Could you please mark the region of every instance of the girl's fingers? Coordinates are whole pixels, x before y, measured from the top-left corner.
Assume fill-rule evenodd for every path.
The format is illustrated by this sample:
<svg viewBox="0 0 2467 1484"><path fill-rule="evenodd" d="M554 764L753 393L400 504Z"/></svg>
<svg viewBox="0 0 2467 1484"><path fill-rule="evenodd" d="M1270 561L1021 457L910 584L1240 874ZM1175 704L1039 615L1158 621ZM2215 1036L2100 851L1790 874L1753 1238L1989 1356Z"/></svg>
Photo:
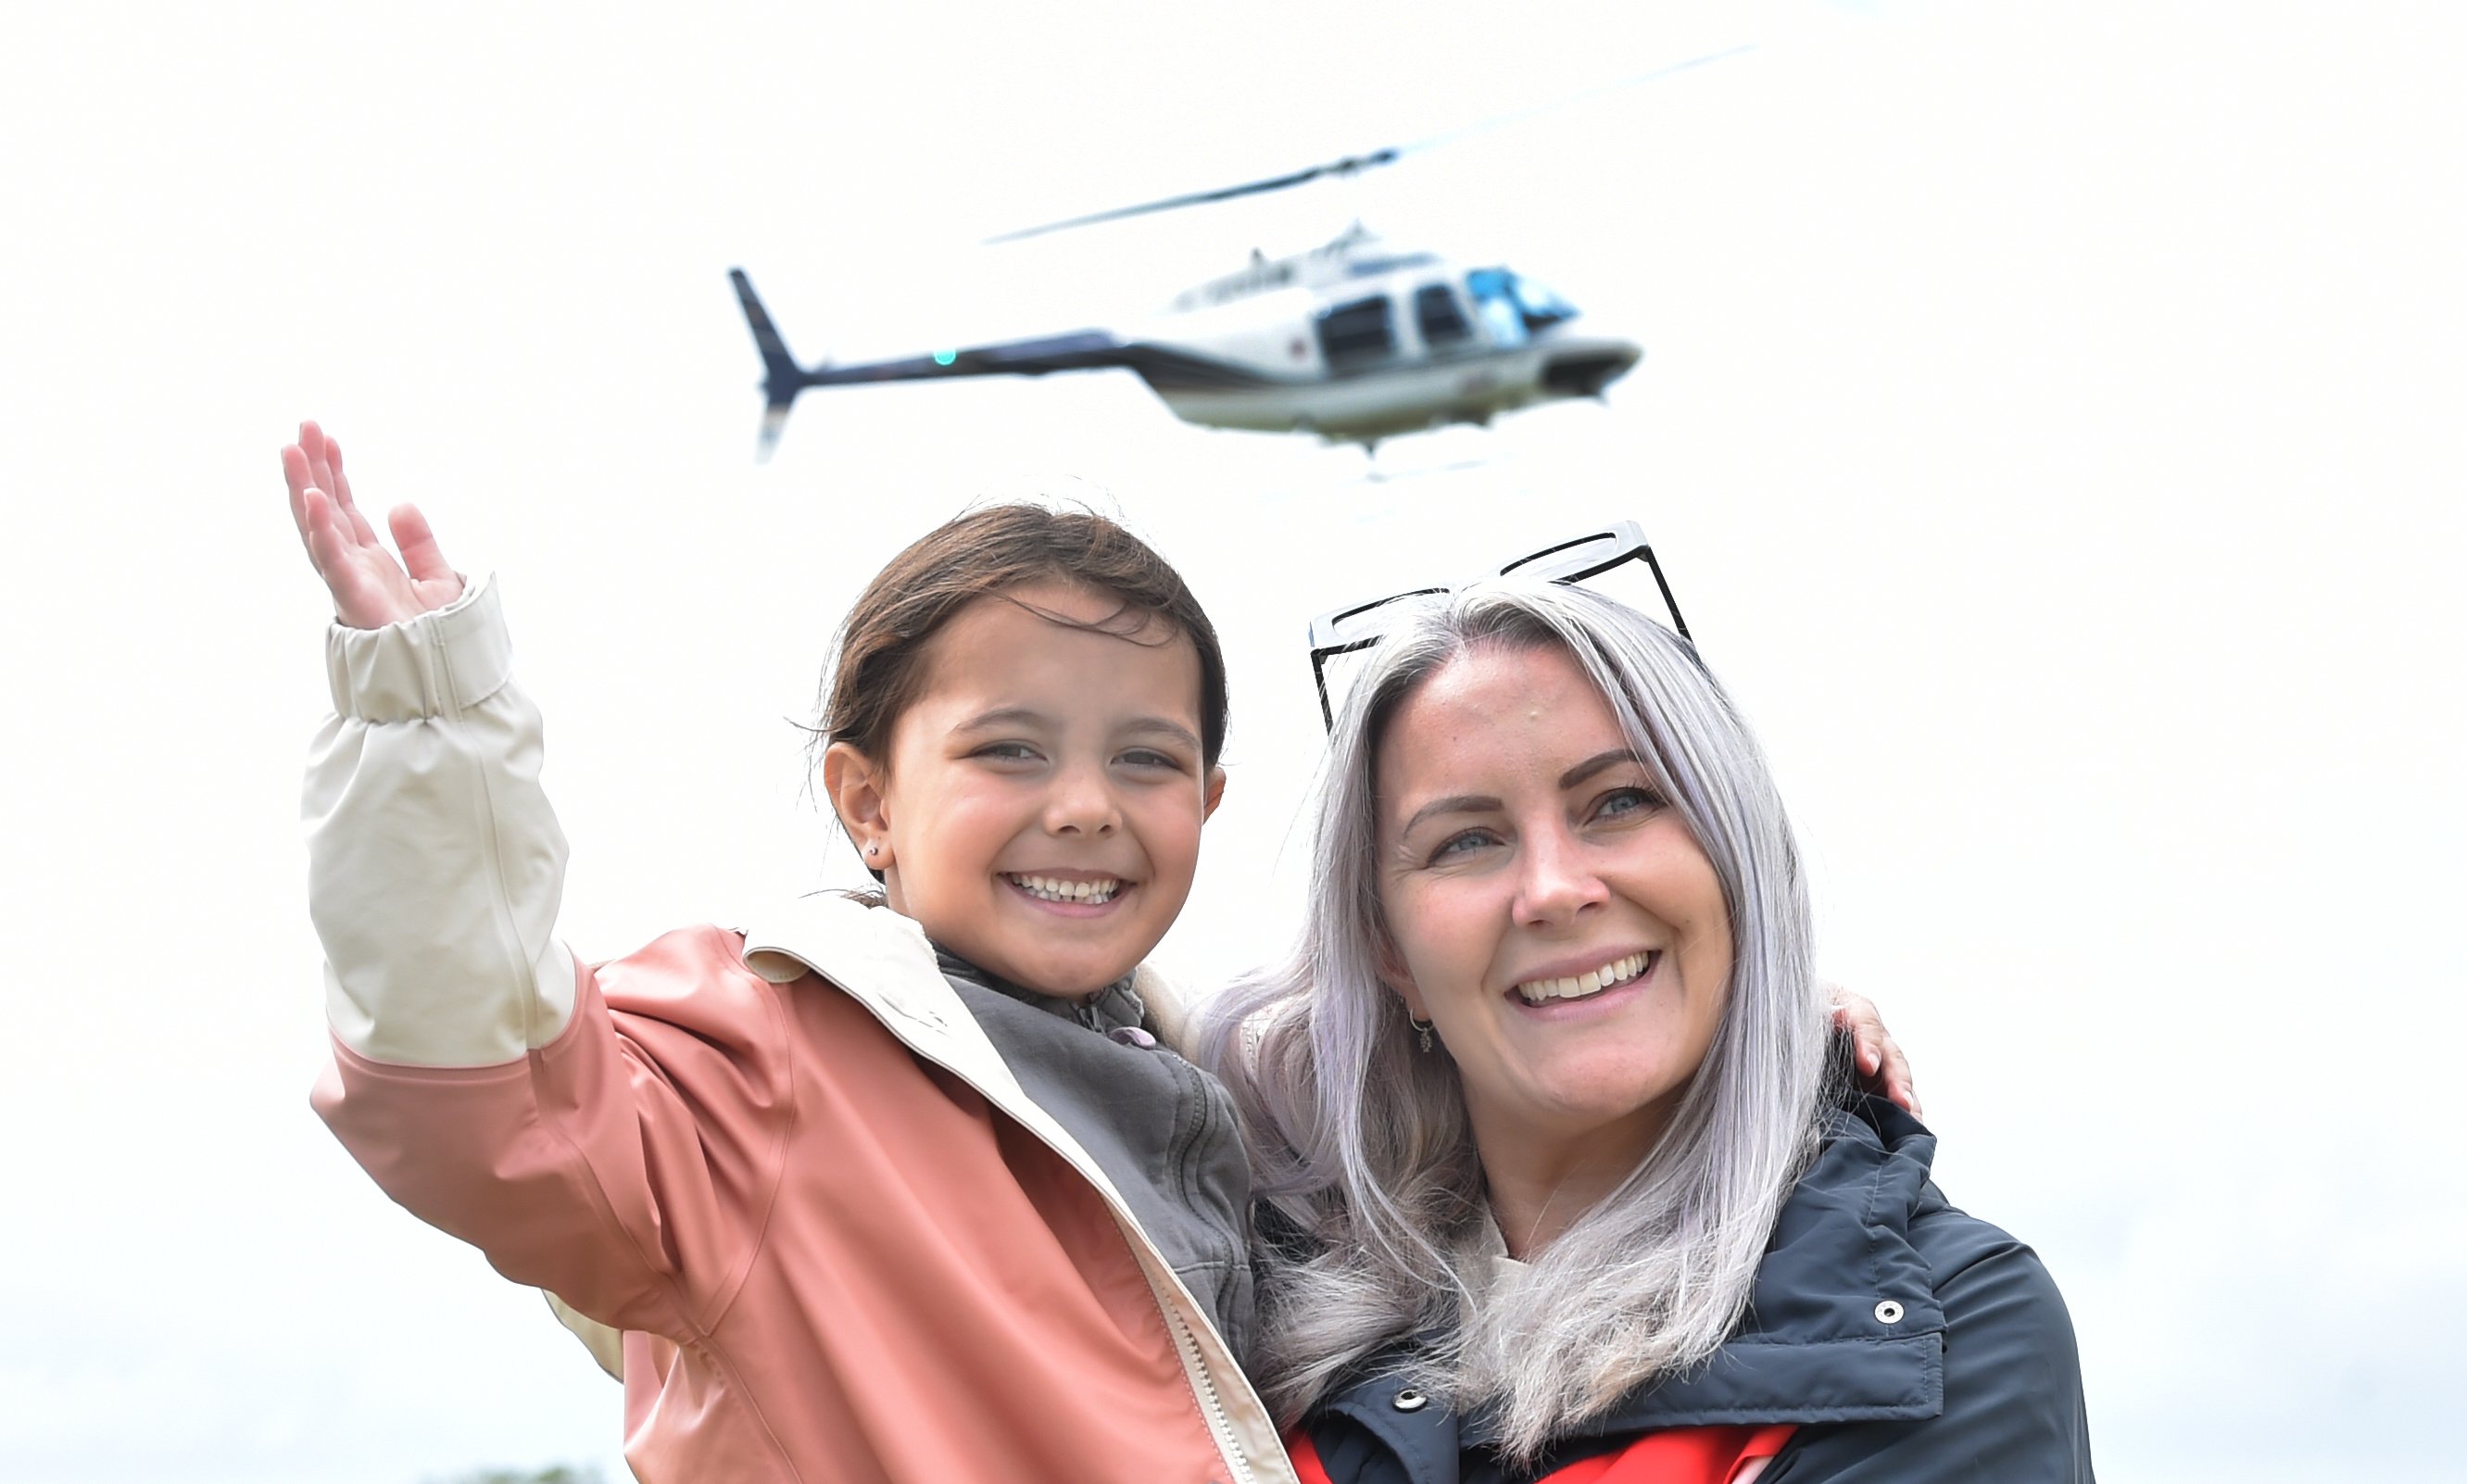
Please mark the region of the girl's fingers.
<svg viewBox="0 0 2467 1484"><path fill-rule="evenodd" d="M390 513L390 527L406 570L415 582L450 581L455 575L424 517L416 506L407 504L396 507Z"/></svg>
<svg viewBox="0 0 2467 1484"><path fill-rule="evenodd" d="M1888 1096L1914 1117L1924 1118L1924 1112L1916 1094L1914 1079L1908 1062L1898 1046L1889 1042L1887 1051Z"/></svg>
<svg viewBox="0 0 2467 1484"><path fill-rule="evenodd" d="M374 545L375 532L352 503L348 489L338 478L338 447L314 420L302 423L301 441L312 484L330 498L335 509L338 534L358 545Z"/></svg>
<svg viewBox="0 0 2467 1484"><path fill-rule="evenodd" d="M304 493L303 504L305 514L304 531L313 563L334 597L338 614L346 608L347 590L357 586L346 539L342 534L337 511L326 492L312 486Z"/></svg>
<svg viewBox="0 0 2467 1484"><path fill-rule="evenodd" d="M320 489L331 493L331 478L326 454L326 439L322 428L313 420L306 420L300 426L298 446L302 449L309 483Z"/></svg>
<svg viewBox="0 0 2467 1484"><path fill-rule="evenodd" d="M305 486L324 492L331 498L332 483L325 456L325 439L322 430L312 419L300 424L298 442L294 446L300 451Z"/></svg>
<svg viewBox="0 0 2467 1484"><path fill-rule="evenodd" d="M308 550L313 564L315 558L310 543L309 521L305 499L306 492L312 485L308 477L306 457L298 444L285 447L282 452L281 461L287 488L289 506L295 521L295 528L305 550Z"/></svg>
<svg viewBox="0 0 2467 1484"><path fill-rule="evenodd" d="M1837 985L1828 984L1835 1024L1853 1035L1855 1067L1871 1088L1916 1116L1921 1113L1908 1059L1890 1034L1871 1001Z"/></svg>
<svg viewBox="0 0 2467 1484"><path fill-rule="evenodd" d="M343 452L338 441L329 436L325 438L327 461L331 483L328 487L336 496L339 506L350 517L355 536L363 545L374 545L376 541L375 531L354 501L343 465Z"/></svg>
<svg viewBox="0 0 2467 1484"><path fill-rule="evenodd" d="M1855 1065L1863 1074L1873 1075L1881 1065L1882 1047L1888 1041L1881 1020L1870 1001L1840 985L1828 983L1824 986L1832 1002L1832 1018L1835 1025L1853 1037Z"/></svg>

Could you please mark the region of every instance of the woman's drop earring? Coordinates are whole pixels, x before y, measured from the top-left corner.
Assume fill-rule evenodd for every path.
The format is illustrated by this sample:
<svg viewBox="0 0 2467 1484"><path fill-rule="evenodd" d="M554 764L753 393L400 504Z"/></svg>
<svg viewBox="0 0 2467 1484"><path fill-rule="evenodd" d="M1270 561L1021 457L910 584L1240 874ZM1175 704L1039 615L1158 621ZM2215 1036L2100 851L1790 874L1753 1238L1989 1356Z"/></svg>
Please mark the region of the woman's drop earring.
<svg viewBox="0 0 2467 1484"><path fill-rule="evenodd" d="M1433 1025L1431 1022L1415 1018L1409 1013L1409 1023L1418 1035L1419 1050L1427 1055L1434 1047Z"/></svg>

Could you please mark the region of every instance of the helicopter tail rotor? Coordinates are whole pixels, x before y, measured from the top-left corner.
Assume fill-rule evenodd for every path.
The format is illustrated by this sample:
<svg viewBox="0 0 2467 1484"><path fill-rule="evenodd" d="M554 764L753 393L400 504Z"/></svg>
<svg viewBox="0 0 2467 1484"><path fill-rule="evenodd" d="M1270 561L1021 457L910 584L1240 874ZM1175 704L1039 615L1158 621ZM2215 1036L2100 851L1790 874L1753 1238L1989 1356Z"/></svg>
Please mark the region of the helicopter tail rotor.
<svg viewBox="0 0 2467 1484"><path fill-rule="evenodd" d="M742 269L731 268L730 277L766 371L761 386L766 401L758 437L758 460L767 460L774 449L797 393L814 381L812 375L799 367Z"/></svg>

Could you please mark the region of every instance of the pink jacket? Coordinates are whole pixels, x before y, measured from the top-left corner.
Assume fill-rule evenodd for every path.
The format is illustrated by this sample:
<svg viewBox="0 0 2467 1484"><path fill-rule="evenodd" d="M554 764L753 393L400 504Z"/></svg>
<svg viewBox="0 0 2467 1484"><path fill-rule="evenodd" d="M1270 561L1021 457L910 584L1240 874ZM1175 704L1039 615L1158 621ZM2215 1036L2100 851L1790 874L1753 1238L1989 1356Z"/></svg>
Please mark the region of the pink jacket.
<svg viewBox="0 0 2467 1484"><path fill-rule="evenodd" d="M610 964L577 966L551 936L564 847L537 787L538 716L512 686L493 590L483 583L455 607L372 634L337 629L328 647L339 715L321 737L308 786L313 912L327 945L335 1065L315 1094L319 1112L388 1193L424 1219L482 1248L498 1269L625 1333L626 1456L645 1481L1121 1480L1121 1484L1283 1483L1293 1477L1262 1407L1201 1306L1184 1290L1094 1159L1024 1094L906 918L815 897L751 920L746 933L688 929Z"/></svg>

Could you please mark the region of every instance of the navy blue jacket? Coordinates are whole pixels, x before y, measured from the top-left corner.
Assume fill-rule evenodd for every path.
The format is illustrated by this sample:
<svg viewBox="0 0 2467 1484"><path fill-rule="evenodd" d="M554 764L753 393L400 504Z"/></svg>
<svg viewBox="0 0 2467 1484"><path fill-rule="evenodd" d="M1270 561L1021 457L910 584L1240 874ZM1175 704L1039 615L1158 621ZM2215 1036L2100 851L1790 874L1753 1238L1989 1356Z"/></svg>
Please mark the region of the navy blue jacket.
<svg viewBox="0 0 2467 1484"><path fill-rule="evenodd" d="M1491 1450L1485 1413L1460 1418L1435 1400L1400 1410L1398 1394L1416 1388L1392 1359L1319 1403L1304 1424L1335 1484L1521 1484L1581 1458L1616 1450L1644 1431L1698 1426L1793 1423L1799 1429L1757 1484L2091 1484L2093 1477L2075 1339L2060 1295L2034 1252L2005 1233L1951 1206L1927 1176L1936 1141L1920 1124L1884 1100L1859 1093L1836 1115L1823 1148L1784 1206L1754 1286L1750 1316L1703 1370L1648 1385L1570 1431L1537 1472L1503 1472Z"/></svg>

